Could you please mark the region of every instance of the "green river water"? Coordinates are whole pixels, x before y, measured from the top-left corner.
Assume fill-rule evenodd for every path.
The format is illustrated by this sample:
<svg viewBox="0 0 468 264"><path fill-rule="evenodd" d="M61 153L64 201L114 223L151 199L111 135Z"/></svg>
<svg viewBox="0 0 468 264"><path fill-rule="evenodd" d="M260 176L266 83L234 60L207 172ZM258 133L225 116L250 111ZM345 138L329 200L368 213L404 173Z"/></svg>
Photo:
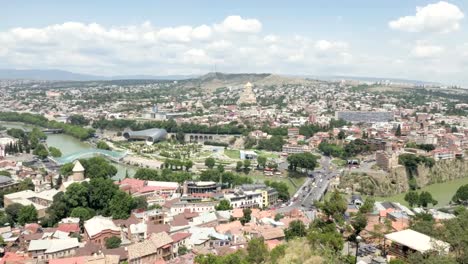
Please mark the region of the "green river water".
<svg viewBox="0 0 468 264"><path fill-rule="evenodd" d="M48 134L46 142L48 146L56 147L61 151L63 155L66 155L84 150L94 148L89 143L81 141L71 136L64 134ZM117 174L113 179L120 179L124 177L127 171L128 171L129 176L133 176L137 168L123 164L114 163L113 164L118 170ZM29 130L33 128L33 126L25 124L20 123L2 122L0 120L0 126L11 128L20 128L24 129Z"/></svg>

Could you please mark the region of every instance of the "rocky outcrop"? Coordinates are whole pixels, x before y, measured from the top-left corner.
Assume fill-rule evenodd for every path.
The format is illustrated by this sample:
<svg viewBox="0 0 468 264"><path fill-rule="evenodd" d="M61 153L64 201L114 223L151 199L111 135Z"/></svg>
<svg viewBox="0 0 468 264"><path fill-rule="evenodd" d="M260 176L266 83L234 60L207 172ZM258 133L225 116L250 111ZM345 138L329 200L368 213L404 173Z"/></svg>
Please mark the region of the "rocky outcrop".
<svg viewBox="0 0 468 264"><path fill-rule="evenodd" d="M343 190L348 190L354 192L359 192L366 195L389 196L409 191L408 177L407 172L404 166L399 165L395 167L387 174L377 173L346 173L342 176L339 188ZM417 176L415 176L416 182L418 187L423 187L431 184L440 183L461 178L468 177L468 161L462 160L454 160L452 161L439 161L431 168L425 166L421 164L417 169Z"/></svg>

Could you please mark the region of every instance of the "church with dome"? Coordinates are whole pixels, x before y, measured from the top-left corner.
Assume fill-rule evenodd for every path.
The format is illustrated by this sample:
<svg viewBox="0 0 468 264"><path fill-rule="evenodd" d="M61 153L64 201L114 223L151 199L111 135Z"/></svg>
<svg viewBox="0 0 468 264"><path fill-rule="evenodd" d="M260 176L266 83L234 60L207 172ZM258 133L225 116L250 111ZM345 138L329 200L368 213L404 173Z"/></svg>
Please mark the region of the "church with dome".
<svg viewBox="0 0 468 264"><path fill-rule="evenodd" d="M249 81L244 87L244 89L240 96L239 100L238 101L238 105L243 104L256 104L256 97L254 92L253 91L253 86Z"/></svg>

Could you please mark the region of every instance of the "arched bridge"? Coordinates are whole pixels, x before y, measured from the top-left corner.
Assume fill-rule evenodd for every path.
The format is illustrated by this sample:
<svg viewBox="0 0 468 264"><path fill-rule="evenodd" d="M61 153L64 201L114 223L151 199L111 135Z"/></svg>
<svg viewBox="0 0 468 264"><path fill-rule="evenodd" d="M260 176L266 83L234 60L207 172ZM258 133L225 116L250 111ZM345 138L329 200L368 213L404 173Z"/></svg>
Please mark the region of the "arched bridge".
<svg viewBox="0 0 468 264"><path fill-rule="evenodd" d="M117 161L121 160L123 158L127 155L127 152L120 152L98 149L88 149L90 150L85 150L73 153L57 158L50 157L50 159L60 165L67 163L69 163L81 158L89 157L98 155L103 156L112 160Z"/></svg>

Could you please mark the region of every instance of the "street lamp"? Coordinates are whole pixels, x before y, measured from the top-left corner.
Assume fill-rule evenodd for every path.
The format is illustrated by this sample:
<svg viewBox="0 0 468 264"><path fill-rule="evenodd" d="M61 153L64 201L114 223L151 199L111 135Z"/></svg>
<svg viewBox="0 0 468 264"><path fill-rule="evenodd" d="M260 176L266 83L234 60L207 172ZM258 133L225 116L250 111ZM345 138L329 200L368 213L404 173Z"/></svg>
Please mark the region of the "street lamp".
<svg viewBox="0 0 468 264"><path fill-rule="evenodd" d="M355 264L357 263L358 254L359 244L362 240L362 239L359 235L355 237L356 241L356 249L355 260Z"/></svg>

